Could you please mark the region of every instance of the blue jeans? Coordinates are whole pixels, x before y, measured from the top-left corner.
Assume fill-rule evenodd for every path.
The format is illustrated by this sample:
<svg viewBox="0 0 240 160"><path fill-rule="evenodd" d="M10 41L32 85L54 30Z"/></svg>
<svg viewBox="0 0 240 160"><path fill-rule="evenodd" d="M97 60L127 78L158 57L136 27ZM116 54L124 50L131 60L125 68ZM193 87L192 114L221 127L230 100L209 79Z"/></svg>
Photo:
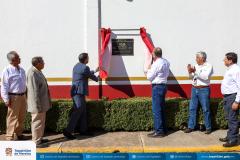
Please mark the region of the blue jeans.
<svg viewBox="0 0 240 160"><path fill-rule="evenodd" d="M164 84L160 84L154 85L153 83L152 88L152 108L154 123L154 132L158 134L162 134L166 133L165 118L165 97L167 89L167 86Z"/></svg>
<svg viewBox="0 0 240 160"><path fill-rule="evenodd" d="M193 129L196 127L196 118L198 105L198 101L199 101L202 107L203 112L204 116L204 122L207 130L211 130L212 129L211 124L210 107L210 89L209 87L203 88L196 88L192 87L191 98L189 109L189 115L188 128Z"/></svg>

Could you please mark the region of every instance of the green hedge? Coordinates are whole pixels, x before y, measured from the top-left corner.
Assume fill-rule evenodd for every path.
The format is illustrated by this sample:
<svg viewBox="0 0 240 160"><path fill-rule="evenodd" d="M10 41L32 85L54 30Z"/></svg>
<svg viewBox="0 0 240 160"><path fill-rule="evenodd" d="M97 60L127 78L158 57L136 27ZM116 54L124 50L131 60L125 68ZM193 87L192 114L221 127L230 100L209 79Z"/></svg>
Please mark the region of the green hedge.
<svg viewBox="0 0 240 160"><path fill-rule="evenodd" d="M89 128L94 129L101 129L107 131L147 131L152 129L153 124L151 106L151 98L130 98L128 99L121 99L109 101L105 100L88 101L87 104L88 122ZM71 111L72 101L59 100L52 102L53 106L47 113L46 125L46 129L50 131L58 132L62 132L65 127L66 127L69 115ZM176 130L180 128L182 124L187 123L188 117L188 110L189 100L185 99L168 99L166 102L166 121L168 128ZM214 129L223 128L227 128L227 123L224 118L224 114L223 107L221 99L211 99L211 112L212 124ZM0 131L5 131L6 115L7 110L3 103L0 103ZM31 117L29 112L26 117L25 124L25 130L30 132L30 125ZM199 109L198 123L203 123L203 115L201 109Z"/></svg>

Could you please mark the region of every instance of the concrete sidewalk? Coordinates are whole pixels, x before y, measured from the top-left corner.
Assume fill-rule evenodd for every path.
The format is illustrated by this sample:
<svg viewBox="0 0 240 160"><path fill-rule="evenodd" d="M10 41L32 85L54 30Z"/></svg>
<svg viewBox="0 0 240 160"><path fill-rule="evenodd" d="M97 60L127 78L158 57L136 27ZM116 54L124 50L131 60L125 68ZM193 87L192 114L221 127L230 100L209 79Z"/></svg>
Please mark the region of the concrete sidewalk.
<svg viewBox="0 0 240 160"><path fill-rule="evenodd" d="M151 138L147 137L148 132L98 132L94 133L94 136L90 137L78 135L76 140L66 140L62 134L47 134L46 138L50 140L48 143L48 147L44 148L38 148L37 151L40 152L107 152L105 153L114 152L240 152L240 146L228 148L221 147L223 143L219 141L219 137L225 137L227 130L218 130L213 132L209 135L204 134L203 132L197 131L187 134L180 131L170 133L169 135L163 138ZM4 135L0 135L0 140L4 140ZM31 135L29 133L28 137L31 139Z"/></svg>

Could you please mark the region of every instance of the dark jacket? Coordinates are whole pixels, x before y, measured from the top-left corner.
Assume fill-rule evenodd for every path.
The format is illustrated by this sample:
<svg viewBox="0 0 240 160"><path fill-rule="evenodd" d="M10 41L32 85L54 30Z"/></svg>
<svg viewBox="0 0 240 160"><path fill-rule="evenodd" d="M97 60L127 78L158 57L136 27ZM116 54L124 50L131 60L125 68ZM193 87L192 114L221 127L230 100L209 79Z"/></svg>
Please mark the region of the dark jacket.
<svg viewBox="0 0 240 160"><path fill-rule="evenodd" d="M97 82L98 80L98 78L94 75L94 71L90 71L90 68L85 64L81 63L77 63L74 67L73 70L72 81L71 96L73 96L77 94L82 95L88 95L88 78L89 78Z"/></svg>

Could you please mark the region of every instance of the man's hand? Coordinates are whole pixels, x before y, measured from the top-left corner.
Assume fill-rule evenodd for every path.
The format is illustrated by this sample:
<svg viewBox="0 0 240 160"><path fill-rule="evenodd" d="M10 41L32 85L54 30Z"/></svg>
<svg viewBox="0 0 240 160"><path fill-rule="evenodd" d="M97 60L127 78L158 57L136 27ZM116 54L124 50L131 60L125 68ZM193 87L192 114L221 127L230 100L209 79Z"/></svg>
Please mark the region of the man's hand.
<svg viewBox="0 0 240 160"><path fill-rule="evenodd" d="M188 64L187 67L188 72L191 73L192 73L191 70L191 64Z"/></svg>
<svg viewBox="0 0 240 160"><path fill-rule="evenodd" d="M188 64L187 67L188 72L190 73L194 73L196 71L195 67L192 68L191 64Z"/></svg>
<svg viewBox="0 0 240 160"><path fill-rule="evenodd" d="M147 76L147 71L144 71L144 75Z"/></svg>
<svg viewBox="0 0 240 160"><path fill-rule="evenodd" d="M232 104L232 110L237 110L239 107L239 103L235 102Z"/></svg>
<svg viewBox="0 0 240 160"><path fill-rule="evenodd" d="M151 69L151 64L148 64L146 71L145 69L144 71L144 75L147 76L148 69L149 70Z"/></svg>
<svg viewBox="0 0 240 160"><path fill-rule="evenodd" d="M10 108L11 108L11 103L12 102L8 101L6 103L5 101L5 105Z"/></svg>
<svg viewBox="0 0 240 160"><path fill-rule="evenodd" d="M149 64L147 68L147 69L151 69L151 64Z"/></svg>
<svg viewBox="0 0 240 160"><path fill-rule="evenodd" d="M192 69L192 71L194 74L196 70L195 65Z"/></svg>
<svg viewBox="0 0 240 160"><path fill-rule="evenodd" d="M101 68L97 67L94 72L95 72L95 73L99 71L100 69Z"/></svg>

